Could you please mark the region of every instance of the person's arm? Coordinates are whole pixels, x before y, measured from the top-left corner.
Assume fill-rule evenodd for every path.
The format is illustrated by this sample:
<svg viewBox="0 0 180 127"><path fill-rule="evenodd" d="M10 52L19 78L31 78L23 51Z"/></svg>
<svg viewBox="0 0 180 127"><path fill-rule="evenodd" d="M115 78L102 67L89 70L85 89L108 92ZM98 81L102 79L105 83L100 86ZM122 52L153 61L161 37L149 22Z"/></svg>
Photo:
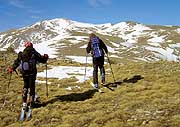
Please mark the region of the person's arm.
<svg viewBox="0 0 180 127"><path fill-rule="evenodd" d="M48 59L48 55L46 54L43 55L43 56L35 50L34 51L35 58L38 62L42 63L46 63Z"/></svg>
<svg viewBox="0 0 180 127"><path fill-rule="evenodd" d="M91 42L89 42L87 47L86 50L88 54L90 53L91 49Z"/></svg>
<svg viewBox="0 0 180 127"><path fill-rule="evenodd" d="M107 47L104 42L100 39L100 43L106 54L108 54L108 50Z"/></svg>
<svg viewBox="0 0 180 127"><path fill-rule="evenodd" d="M13 65L12 64L12 69L15 71L18 66L20 65L22 52L19 52L18 55L17 59L15 59Z"/></svg>
<svg viewBox="0 0 180 127"><path fill-rule="evenodd" d="M7 68L7 70L10 74L11 73L14 71L17 73L16 69L19 65L21 61L21 58L22 52L19 52L18 55L17 59L15 59L13 65Z"/></svg>

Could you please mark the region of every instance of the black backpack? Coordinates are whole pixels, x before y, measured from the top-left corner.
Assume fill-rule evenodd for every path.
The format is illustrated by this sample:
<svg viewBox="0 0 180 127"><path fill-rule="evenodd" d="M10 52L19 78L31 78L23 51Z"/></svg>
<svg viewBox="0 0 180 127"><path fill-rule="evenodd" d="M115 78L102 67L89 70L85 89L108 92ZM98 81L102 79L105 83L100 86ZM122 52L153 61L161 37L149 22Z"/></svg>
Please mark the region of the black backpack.
<svg viewBox="0 0 180 127"><path fill-rule="evenodd" d="M91 39L91 44L93 57L97 58L103 56L103 52L101 48L100 47L100 42L98 37L95 37Z"/></svg>
<svg viewBox="0 0 180 127"><path fill-rule="evenodd" d="M24 74L33 74L31 73L35 72L36 68L36 64L35 55L31 49L27 50L29 49L25 50L24 51L20 53L20 59L21 59L19 68L21 73Z"/></svg>

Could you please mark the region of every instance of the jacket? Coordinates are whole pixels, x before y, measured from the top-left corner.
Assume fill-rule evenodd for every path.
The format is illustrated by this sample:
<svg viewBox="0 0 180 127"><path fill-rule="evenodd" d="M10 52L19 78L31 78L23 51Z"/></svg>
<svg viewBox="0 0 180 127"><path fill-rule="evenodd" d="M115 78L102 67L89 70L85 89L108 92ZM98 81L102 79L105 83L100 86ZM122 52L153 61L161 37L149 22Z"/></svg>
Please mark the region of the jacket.
<svg viewBox="0 0 180 127"><path fill-rule="evenodd" d="M100 43L99 48L102 49L104 55L104 50L106 54L108 53L108 50L105 44L101 39L99 39L99 43ZM91 41L89 41L88 46L87 46L86 51L87 51L87 53L90 53L91 52L92 53L92 46L91 46ZM93 55L93 54L92 55Z"/></svg>
<svg viewBox="0 0 180 127"><path fill-rule="evenodd" d="M20 64L22 59L22 53L25 52L29 52L27 53L31 52L34 56L33 57L35 61L35 64L40 63L46 63L47 62L47 58L44 58L44 56L40 56L42 55L36 51L33 47L27 47L22 51L24 52L19 52L18 55L17 59L15 59L13 65L12 66L13 70L16 70L17 67L21 65ZM30 75L34 75L35 74L36 76L37 72L37 68L35 65L35 67L32 71L27 74L26 73L24 74L22 73L23 76L30 74Z"/></svg>

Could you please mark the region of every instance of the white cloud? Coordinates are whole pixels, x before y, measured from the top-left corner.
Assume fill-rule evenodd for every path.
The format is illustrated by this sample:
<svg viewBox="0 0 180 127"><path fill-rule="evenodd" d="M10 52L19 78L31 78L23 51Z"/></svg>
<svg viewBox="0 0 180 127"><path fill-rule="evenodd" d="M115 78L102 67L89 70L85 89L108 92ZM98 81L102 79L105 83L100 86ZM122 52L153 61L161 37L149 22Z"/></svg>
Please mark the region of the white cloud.
<svg viewBox="0 0 180 127"><path fill-rule="evenodd" d="M9 3L11 5L15 7L23 9L28 8L22 0L10 0Z"/></svg>
<svg viewBox="0 0 180 127"><path fill-rule="evenodd" d="M44 12L43 10L39 10L29 9L28 12L36 14L40 14Z"/></svg>
<svg viewBox="0 0 180 127"><path fill-rule="evenodd" d="M28 12L32 14L33 15L29 17L35 19L40 19L40 17L39 16L35 16L36 14L40 14L44 12L43 10L37 10L32 8L31 6L27 5L27 2L26 4L24 0L9 0L8 3L12 6L16 7L17 8L23 9ZM13 14L14 13L10 14L13 15Z"/></svg>
<svg viewBox="0 0 180 127"><path fill-rule="evenodd" d="M89 4L93 7L97 7L105 5L108 5L112 2L109 0L88 0Z"/></svg>
<svg viewBox="0 0 180 127"><path fill-rule="evenodd" d="M33 15L29 17L33 18L31 19L40 19L41 17Z"/></svg>

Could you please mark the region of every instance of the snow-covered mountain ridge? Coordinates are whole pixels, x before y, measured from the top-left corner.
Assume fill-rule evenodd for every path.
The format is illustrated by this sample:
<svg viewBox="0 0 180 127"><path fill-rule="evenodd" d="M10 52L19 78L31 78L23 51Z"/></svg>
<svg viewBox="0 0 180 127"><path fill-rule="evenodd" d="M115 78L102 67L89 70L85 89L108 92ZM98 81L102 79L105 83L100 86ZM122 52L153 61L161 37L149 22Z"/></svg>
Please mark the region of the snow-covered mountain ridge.
<svg viewBox="0 0 180 127"><path fill-rule="evenodd" d="M85 50L88 40L88 35L93 32L97 34L107 45L109 50L110 56L119 59L137 61L152 61L156 60L163 59L171 61L179 61L180 51L179 53L180 45L180 26L167 26L149 25L145 25L140 23L132 22L122 22L115 24L108 23L104 24L95 24L83 23L66 19L58 18L60 19L55 19L38 22L30 26L25 27L0 33L0 48L1 50L5 49L10 46L16 47L16 51L22 50L24 41L31 41L34 45L37 50L42 53L49 53L50 57L71 56L86 56Z"/></svg>

